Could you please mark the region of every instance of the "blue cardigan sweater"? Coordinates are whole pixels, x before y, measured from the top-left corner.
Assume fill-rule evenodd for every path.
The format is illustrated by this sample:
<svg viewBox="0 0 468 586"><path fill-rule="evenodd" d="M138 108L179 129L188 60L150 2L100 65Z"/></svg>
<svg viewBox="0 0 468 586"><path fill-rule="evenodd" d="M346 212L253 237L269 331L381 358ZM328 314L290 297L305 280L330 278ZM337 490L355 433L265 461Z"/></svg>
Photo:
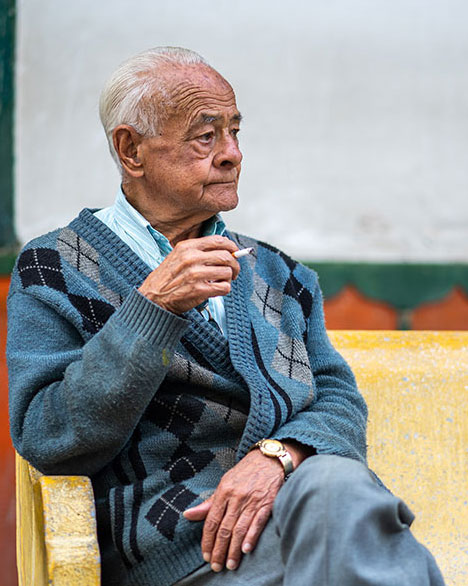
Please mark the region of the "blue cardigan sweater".
<svg viewBox="0 0 468 586"><path fill-rule="evenodd" d="M321 296L316 274L271 246L234 233L228 234L241 248L253 245L256 254L240 259L241 272L225 299L228 340L194 309L179 317L153 304L136 290L151 270L89 210L84 210L71 224L32 241L22 250L13 273L8 303L9 323L7 355L10 380L10 421L14 447L38 469L47 474L85 474L92 478L97 508L98 529L102 559L103 584L150 586L172 584L202 564L200 541L202 524L186 521L180 513L211 495L225 471L243 457L252 444L264 437L291 438L315 448L318 453L340 455L365 461L366 407L348 365L332 347L325 331Z"/></svg>

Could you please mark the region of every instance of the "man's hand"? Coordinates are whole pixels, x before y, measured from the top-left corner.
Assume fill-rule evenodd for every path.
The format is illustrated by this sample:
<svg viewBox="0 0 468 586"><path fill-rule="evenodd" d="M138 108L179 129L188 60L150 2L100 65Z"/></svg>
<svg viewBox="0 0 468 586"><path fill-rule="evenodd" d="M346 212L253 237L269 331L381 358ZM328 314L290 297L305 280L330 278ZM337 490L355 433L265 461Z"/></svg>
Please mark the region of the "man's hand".
<svg viewBox="0 0 468 586"><path fill-rule="evenodd" d="M197 306L211 297L229 294L231 287L231 281L237 278L240 268L239 262L231 255L239 248L230 240L222 236L208 236L179 242L165 259L145 280L138 290L152 301L164 309L176 314L180 314Z"/></svg>
<svg viewBox="0 0 468 586"><path fill-rule="evenodd" d="M240 562L243 553L247 553L254 549L258 539L270 516L276 496L284 481L284 472L281 464L277 459L265 457L259 450L254 450L246 455L241 461L224 475L212 497L199 505L185 511L184 516L191 521L205 520L201 546L204 559L211 563L213 571L221 571L225 564L228 569L236 569Z"/></svg>
<svg viewBox="0 0 468 586"><path fill-rule="evenodd" d="M253 450L223 476L214 494L206 501L185 511L184 515L188 520L195 521L205 520L201 545L204 560L211 563L213 571L221 571L225 564L229 570L237 569L243 553L248 553L253 550L270 516L276 496L284 481L284 470L278 459L265 456L258 450ZM294 469L314 450L291 440L284 443L293 458Z"/></svg>

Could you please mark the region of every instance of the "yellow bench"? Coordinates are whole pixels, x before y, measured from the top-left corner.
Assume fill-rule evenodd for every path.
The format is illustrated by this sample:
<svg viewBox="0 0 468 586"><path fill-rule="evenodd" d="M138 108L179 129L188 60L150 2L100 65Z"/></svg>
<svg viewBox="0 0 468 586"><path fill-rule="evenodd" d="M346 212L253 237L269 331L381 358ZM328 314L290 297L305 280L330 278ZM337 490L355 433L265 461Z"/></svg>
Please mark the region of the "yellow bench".
<svg viewBox="0 0 468 586"><path fill-rule="evenodd" d="M353 368L360 388L369 405L369 463L390 489L403 498L417 515L413 530L417 538L430 548L437 559L448 586L466 586L468 580L468 332L428 332L337 331L329 333L333 342ZM92 488L86 477L43 477L18 456L17 461L17 535L19 586L93 586L99 584L99 559Z"/></svg>
<svg viewBox="0 0 468 586"><path fill-rule="evenodd" d="M19 586L100 586L100 559L97 538L95 512L93 493L89 478L82 476L43 476L16 453L17 566Z"/></svg>

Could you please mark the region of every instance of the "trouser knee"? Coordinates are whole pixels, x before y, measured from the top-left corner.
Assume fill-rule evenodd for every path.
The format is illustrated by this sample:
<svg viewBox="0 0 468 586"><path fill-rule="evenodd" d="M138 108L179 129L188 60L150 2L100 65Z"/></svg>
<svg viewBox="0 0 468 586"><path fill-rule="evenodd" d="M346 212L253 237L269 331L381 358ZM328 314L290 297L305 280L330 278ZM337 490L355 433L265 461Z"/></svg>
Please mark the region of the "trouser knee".
<svg viewBox="0 0 468 586"><path fill-rule="evenodd" d="M301 464L281 490L275 503L274 516L284 522L298 515L307 515L311 520L328 518L328 523L331 528L335 523L342 526L347 518L351 516L356 522L359 517L371 514L378 517L389 531L398 531L411 525L414 517L406 505L379 485L374 475L365 465L355 460L333 455L318 455L310 458Z"/></svg>

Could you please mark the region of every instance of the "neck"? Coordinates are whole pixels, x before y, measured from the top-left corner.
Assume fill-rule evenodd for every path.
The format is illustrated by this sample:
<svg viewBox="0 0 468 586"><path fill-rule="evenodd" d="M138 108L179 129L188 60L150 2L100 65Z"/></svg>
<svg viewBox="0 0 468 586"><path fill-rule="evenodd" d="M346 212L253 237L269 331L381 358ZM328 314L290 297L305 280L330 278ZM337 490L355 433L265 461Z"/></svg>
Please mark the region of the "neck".
<svg viewBox="0 0 468 586"><path fill-rule="evenodd" d="M172 225L170 223L156 222L154 223L150 221L151 226L156 230L163 234L169 241L173 248L178 242L192 238L196 238L200 236L203 222L198 223L194 225L190 225L187 227L183 226L179 223Z"/></svg>
<svg viewBox="0 0 468 586"><path fill-rule="evenodd" d="M200 236L203 223L213 214L201 214L197 217L184 215L183 212L173 209L167 210L157 202L156 207L153 199L137 192L128 183L121 186L128 201L149 223L153 228L165 236L169 241L173 247L179 242L186 239L195 238Z"/></svg>

